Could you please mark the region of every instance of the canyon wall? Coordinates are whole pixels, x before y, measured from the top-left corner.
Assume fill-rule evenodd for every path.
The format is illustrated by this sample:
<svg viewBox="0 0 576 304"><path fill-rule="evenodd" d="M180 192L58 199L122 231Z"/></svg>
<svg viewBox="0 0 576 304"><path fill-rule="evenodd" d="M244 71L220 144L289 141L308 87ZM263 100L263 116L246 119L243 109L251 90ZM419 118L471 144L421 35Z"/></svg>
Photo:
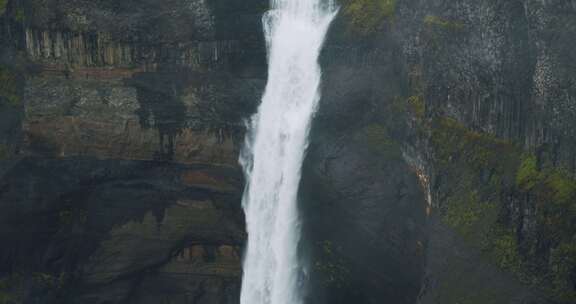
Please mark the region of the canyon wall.
<svg viewBox="0 0 576 304"><path fill-rule="evenodd" d="M259 2L236 4L229 1L20 1L2 1L2 132L1 143L0 247L1 303L236 303L239 296L242 247L245 237L240 201L243 188L242 174L237 164L239 145L244 133L242 121L256 106L265 80L265 59L259 20L262 8Z"/></svg>
<svg viewBox="0 0 576 304"><path fill-rule="evenodd" d="M508 0L344 0L320 58L323 72L322 100L313 127L300 195L304 234L302 247L309 270L308 303L573 303L576 292L576 181L576 65L576 2L572 0ZM267 7L266 0L155 0L106 1L1 0L0 121L0 303L238 303L242 248L246 236L240 204L244 181L236 159L244 134L243 120L255 111L266 80L266 57L260 18Z"/></svg>
<svg viewBox="0 0 576 304"><path fill-rule="evenodd" d="M446 303L572 303L576 298L575 204L576 198L574 143L576 70L573 63L576 32L576 3L572 1L492 1L342 0L341 12L324 52L325 81L324 96L313 134L307 178L314 188L315 197L338 222L327 228L337 232L331 239L343 247L328 254L343 267L337 268L347 283L329 281L325 288L333 304L345 293L349 298L341 302ZM407 208L388 211L378 217L387 227L379 231L374 242L370 237L370 217L378 213L370 208L383 205L387 208ZM354 262L359 250L369 250L375 241L381 241L379 259L362 258L363 263ZM409 175L417 177L424 195L411 203L409 194L415 195ZM377 288L361 291L369 282L360 283L364 277L379 282ZM310 230L313 237L331 235L317 227ZM402 179L405 174L404 181L389 188L380 184ZM359 212L367 212L353 223L346 221ZM398 158L403 158L410 168L400 170ZM320 261L328 256L318 249L317 257ZM396 199L388 197L394 190L398 193ZM371 156L362 150L378 151ZM383 261L393 261L391 265L382 265ZM400 233L394 238L395 225Z"/></svg>

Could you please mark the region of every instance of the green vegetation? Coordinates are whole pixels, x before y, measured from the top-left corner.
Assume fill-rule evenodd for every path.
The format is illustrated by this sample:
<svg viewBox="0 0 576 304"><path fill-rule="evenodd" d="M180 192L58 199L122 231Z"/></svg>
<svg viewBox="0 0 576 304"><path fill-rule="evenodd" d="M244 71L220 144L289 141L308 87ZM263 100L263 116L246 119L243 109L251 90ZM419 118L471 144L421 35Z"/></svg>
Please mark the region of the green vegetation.
<svg viewBox="0 0 576 304"><path fill-rule="evenodd" d="M475 265L470 265L470 260L458 255L452 255L446 262L446 271L439 274L437 290L437 294L435 298L436 303L455 304L496 304L511 303L514 298L513 291L509 291L506 286L499 286L495 283L488 281L491 279L488 275L474 271Z"/></svg>
<svg viewBox="0 0 576 304"><path fill-rule="evenodd" d="M517 274L521 271L521 259L519 253L518 242L512 230L504 228L500 225L495 225L485 246L484 251L488 253L499 267Z"/></svg>
<svg viewBox="0 0 576 304"><path fill-rule="evenodd" d="M429 15L424 18L424 24L429 28L434 29L436 28L454 32L461 31L464 29L464 25L462 22L458 21L444 19L440 17L431 15Z"/></svg>
<svg viewBox="0 0 576 304"><path fill-rule="evenodd" d="M25 15L24 10L23 8L17 8L14 15L14 19L18 22L23 23L25 19Z"/></svg>
<svg viewBox="0 0 576 304"><path fill-rule="evenodd" d="M533 155L524 155L516 176L516 186L523 194L528 196L533 200L536 210L536 219L542 233L546 235L547 240L555 245L551 248L551 255L548 267L551 271L546 278L551 284L544 288L550 293L556 295L561 301L576 301L576 292L570 284L572 273L576 267L576 228L576 181L566 170L549 165L545 166L538 163L538 159ZM536 278L543 281L545 278Z"/></svg>
<svg viewBox="0 0 576 304"><path fill-rule="evenodd" d="M513 273L523 282L536 285L560 301L576 302L576 293L573 287L573 272L576 266L576 181L566 169L540 163L535 155L526 153L519 147L510 142L499 139L489 134L473 131L451 118L438 117L424 123L432 130L429 138L434 152L435 166L443 175L438 195L443 198L441 210L443 222L454 229L468 244L482 251L486 257L501 268ZM519 238L517 224L510 214L517 206L509 206L513 201L524 202L532 208L533 231L545 238ZM542 245L550 250L550 257L541 253Z"/></svg>
<svg viewBox="0 0 576 304"><path fill-rule="evenodd" d="M77 223L84 224L87 220L88 216L86 210L78 206L74 207L70 206L66 206L66 207L59 211L58 215L59 221L62 225L71 225Z"/></svg>
<svg viewBox="0 0 576 304"><path fill-rule="evenodd" d="M564 243L557 247L552 251L550 261L552 268L556 270L553 280L553 288L552 293L560 295L561 300L571 303L576 303L576 292L573 291L574 287L570 286L571 278L573 274L574 265L576 265L576 243L572 242L573 243Z"/></svg>
<svg viewBox="0 0 576 304"><path fill-rule="evenodd" d="M498 207L495 203L483 202L481 201L476 191L466 192L464 187L458 188L465 191L459 194L452 196L446 201L443 214L443 222L450 226L466 240L472 242L485 243L485 236L497 219L498 213Z"/></svg>
<svg viewBox="0 0 576 304"><path fill-rule="evenodd" d="M395 140L390 136L386 127L376 123L374 123L367 126L361 130L360 135L360 139L366 142L368 148L374 153L380 154L385 156L390 159L397 158L401 158L401 151L399 146Z"/></svg>
<svg viewBox="0 0 576 304"><path fill-rule="evenodd" d="M520 189L527 190L533 188L537 182L537 180L539 177L539 173L537 169L537 164L536 157L532 155L524 155L518 171L516 177L516 182Z"/></svg>
<svg viewBox="0 0 576 304"><path fill-rule="evenodd" d="M0 67L0 108L7 106L14 107L19 105L21 101L21 98L18 86L18 82L16 74L4 67Z"/></svg>
<svg viewBox="0 0 576 304"><path fill-rule="evenodd" d="M0 279L0 304L7 304L12 303L15 299L13 294L9 291L10 287L10 283L8 279Z"/></svg>
<svg viewBox="0 0 576 304"><path fill-rule="evenodd" d="M407 100L409 107L411 111L415 116L415 117L419 119L423 119L425 116L425 104L424 99L422 95L413 95L415 96L410 96Z"/></svg>
<svg viewBox="0 0 576 304"><path fill-rule="evenodd" d="M541 170L538 169L536 156L531 155L524 156L516 177L517 186L521 189L525 191L539 190L543 187L547 188L548 193L555 201L564 202L575 198L576 190L576 184L568 172L562 169L554 168L544 168Z"/></svg>
<svg viewBox="0 0 576 304"><path fill-rule="evenodd" d="M8 0L0 0L0 15L4 14L6 10L6 5L7 7ZM1 299L0 302L1 304Z"/></svg>
<svg viewBox="0 0 576 304"><path fill-rule="evenodd" d="M2 160L8 158L10 154L9 148L4 144L0 144L0 160Z"/></svg>
<svg viewBox="0 0 576 304"><path fill-rule="evenodd" d="M570 202L576 200L576 182L566 170L550 167L539 170L537 164L537 160L535 156L531 155L524 156L516 177L517 186L523 191L536 193L549 198L554 202L558 204L565 204Z"/></svg>
<svg viewBox="0 0 576 304"><path fill-rule="evenodd" d="M546 177L544 181L546 187L548 188L552 198L555 203L564 205L574 203L576 199L576 183L567 171L562 169L551 169L545 171Z"/></svg>
<svg viewBox="0 0 576 304"><path fill-rule="evenodd" d="M489 169L494 170L499 174L506 174L510 172L514 172L518 162L516 155L520 150L507 141L501 140L491 135L469 130L454 119L444 117L436 119L432 124L432 135L431 140L436 152L436 156L439 161L446 165L456 160L461 161L477 170Z"/></svg>
<svg viewBox="0 0 576 304"><path fill-rule="evenodd" d="M343 6L344 15L349 18L351 27L355 32L362 34L367 34L376 30L385 20L389 20L394 17L396 9L396 0L345 0Z"/></svg>
<svg viewBox="0 0 576 304"><path fill-rule="evenodd" d="M34 278L35 283L41 286L53 289L59 289L63 287L65 283L66 279L66 277L65 273L62 273L57 276L47 273L37 272L32 274L33 280Z"/></svg>
<svg viewBox="0 0 576 304"><path fill-rule="evenodd" d="M22 279L17 275L0 278L0 304L13 304L22 303L21 296L21 291Z"/></svg>
<svg viewBox="0 0 576 304"><path fill-rule="evenodd" d="M23 22L25 18L24 8L18 7L15 10L13 18L18 22ZM8 2L10 0L0 0L0 15L2 15L6 13Z"/></svg>
<svg viewBox="0 0 576 304"><path fill-rule="evenodd" d="M0 304L10 304L15 303L15 298L11 293L3 291L0 290Z"/></svg>
<svg viewBox="0 0 576 304"><path fill-rule="evenodd" d="M323 284L339 288L346 287L349 282L349 271L345 266L345 262L339 253L340 248L336 248L331 241L324 241L317 244L320 253L320 257L316 261L314 265L315 269L323 275Z"/></svg>
<svg viewBox="0 0 576 304"><path fill-rule="evenodd" d="M259 15L261 15L270 10L270 3L267 1L260 1L262 2L258 2L257 6L255 7L256 11Z"/></svg>

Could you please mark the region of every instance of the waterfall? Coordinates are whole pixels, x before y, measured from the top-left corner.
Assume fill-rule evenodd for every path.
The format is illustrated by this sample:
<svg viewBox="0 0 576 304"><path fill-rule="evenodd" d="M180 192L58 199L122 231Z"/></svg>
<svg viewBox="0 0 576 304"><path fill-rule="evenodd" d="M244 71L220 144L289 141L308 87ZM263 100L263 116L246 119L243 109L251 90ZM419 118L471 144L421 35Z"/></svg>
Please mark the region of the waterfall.
<svg viewBox="0 0 576 304"><path fill-rule="evenodd" d="M297 204L297 196L301 173L311 122L318 103L321 74L318 58L329 26L337 11L333 0L271 0L271 10L264 15L263 21L268 51L268 82L257 113L249 120L245 146L240 159L245 172L247 183L243 200L248 236L248 241L244 261L244 271L241 295L241 304L302 304L302 289L303 267L298 258L298 246L300 239L301 227Z"/></svg>

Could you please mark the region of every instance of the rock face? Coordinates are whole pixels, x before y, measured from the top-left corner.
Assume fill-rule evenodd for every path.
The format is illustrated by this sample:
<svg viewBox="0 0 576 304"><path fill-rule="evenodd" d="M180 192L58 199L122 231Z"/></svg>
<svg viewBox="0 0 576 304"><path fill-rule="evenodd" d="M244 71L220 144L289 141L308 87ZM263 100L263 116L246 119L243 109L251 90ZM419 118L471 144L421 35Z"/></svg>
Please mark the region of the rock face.
<svg viewBox="0 0 576 304"><path fill-rule="evenodd" d="M574 240L575 231L573 207L576 202L576 188L574 160L575 85L574 52L567 51L575 46L572 37L576 35L576 9L574 1L484 1L435 1L431 2L399 1L395 26L407 64L410 102L416 106L411 123L413 133L405 148L407 159L423 173L430 189L431 203L440 222L456 231L467 245L479 251L483 257L534 290L560 303L572 303L576 298ZM538 295L524 296L504 293L470 297L463 291L460 300L491 302L543 302ZM450 262L439 268L430 263L429 278L438 285L445 279L439 272L471 273ZM474 276L467 275L471 282L460 280L461 286L484 287L473 282ZM438 295L438 291L430 291L438 296L435 301L446 302L458 299ZM449 293L457 294L457 285L451 284ZM426 297L423 303L429 303L432 297Z"/></svg>
<svg viewBox="0 0 576 304"><path fill-rule="evenodd" d="M27 158L22 160L4 176L3 203L10 205L2 214L3 266L12 268L3 270L33 274L31 278L22 277L24 287L31 290L25 301L37 298L44 302L74 301L79 303L128 302L134 301L134 293L146 298L162 296L162 301L200 291L171 286L170 281L188 280L206 288L205 294L197 298L232 297L236 291L239 272L239 252L244 236L241 217L237 204L239 178L233 179L236 170L202 166L186 166L160 163L110 160L106 161L69 159L48 160L39 158ZM147 281L160 281L158 288L172 288L172 293L146 286ZM212 180L221 180L216 185Z"/></svg>
<svg viewBox="0 0 576 304"><path fill-rule="evenodd" d="M259 21L262 6L260 1L246 1L240 6L229 1L197 1L98 2L81 1L9 1L3 17L2 77L14 80L14 89L3 87L2 115L11 119L2 121L2 153L0 203L0 270L2 274L0 303L236 303L239 297L241 250L245 237L240 201L243 183L237 160L243 129L241 120L252 112L263 88L265 59Z"/></svg>
<svg viewBox="0 0 576 304"><path fill-rule="evenodd" d="M411 303L429 304L480 303L574 303L576 292L576 146L576 39L576 2L572 0L489 0L342 0L340 13L331 30L321 60L324 75L321 104L311 134L308 155L304 165L300 198L304 232L302 255L309 264L308 303ZM242 120L254 112L265 83L266 71L260 17L267 6L267 0L103 0L0 0L0 303L239 303L242 247L246 236L240 204L243 180L237 161L244 130Z"/></svg>
<svg viewBox="0 0 576 304"><path fill-rule="evenodd" d="M346 303L374 303L390 301L397 303L570 303L576 299L574 238L576 231L573 209L576 202L576 185L574 163L574 76L574 46L576 11L574 1L359 1L342 1L341 13L324 53L325 86L321 108L313 135L305 181L312 184L316 200L331 206L321 210L331 217L350 218L366 209L366 195L370 196L372 184L379 190L370 199L377 203L377 210L389 209L378 217L386 229L374 230L369 221L378 211L372 210L353 221L365 229L356 231L353 224L340 222L330 229L342 239L349 232L354 240L340 241L341 249L328 250L338 263L320 269L319 273L356 273L347 278L348 289L342 281L325 285L327 295L338 295L360 291ZM379 257L396 265L386 266L364 258L366 264L355 264L353 256L371 247L365 237L377 231L378 240L389 240L380 246ZM399 184L388 187L380 183L400 180L408 185L415 174L425 194L419 197L414 189L396 203L385 195L390 191L404 188ZM379 287L366 291L354 284L370 276L371 269L380 269ZM401 168L394 156L397 148L413 172ZM402 229L402 242L394 242L394 227ZM311 235L330 235L312 224ZM342 211L338 211L339 202L350 202ZM363 149L378 151L372 154L361 153ZM322 212L313 211L315 222ZM361 265L369 268L360 276ZM419 292L414 292L411 283L419 287ZM355 244L354 249L345 249L348 244ZM418 256L420 243L424 257ZM385 168L379 175L376 168Z"/></svg>
<svg viewBox="0 0 576 304"><path fill-rule="evenodd" d="M575 300L574 268L574 215L571 211L576 201L576 182L574 178L574 92L573 45L575 12L574 1L407 1L344 1L340 21L325 53L325 66L349 66L342 77L326 87L336 91L339 97L325 98L323 113L336 118L331 126L342 126L339 135L357 132L376 122L383 131L375 132L384 143L388 139L400 146L404 158L419 178L427 199L425 229L425 261L421 270L425 273L418 302L423 303L571 303ZM379 160L363 158L373 166ZM330 111L332 103L343 111ZM415 260L404 252L406 259Z"/></svg>

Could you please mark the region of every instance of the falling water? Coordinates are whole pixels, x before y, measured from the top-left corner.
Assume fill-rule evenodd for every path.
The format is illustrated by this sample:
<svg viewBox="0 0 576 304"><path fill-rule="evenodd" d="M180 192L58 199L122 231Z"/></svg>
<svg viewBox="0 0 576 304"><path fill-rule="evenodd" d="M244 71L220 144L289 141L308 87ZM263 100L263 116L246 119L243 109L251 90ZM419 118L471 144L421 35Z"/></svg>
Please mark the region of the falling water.
<svg viewBox="0 0 576 304"><path fill-rule="evenodd" d="M241 304L301 304L303 268L297 254L300 237L300 221L297 206L297 194L311 121L318 104L321 75L318 58L328 28L336 13L334 0L271 0L271 10L263 16L263 20L268 50L269 71L266 89L257 113L251 118L244 151L240 159L245 171L247 183L243 201L247 223L248 241L244 264L244 273L241 297Z"/></svg>

